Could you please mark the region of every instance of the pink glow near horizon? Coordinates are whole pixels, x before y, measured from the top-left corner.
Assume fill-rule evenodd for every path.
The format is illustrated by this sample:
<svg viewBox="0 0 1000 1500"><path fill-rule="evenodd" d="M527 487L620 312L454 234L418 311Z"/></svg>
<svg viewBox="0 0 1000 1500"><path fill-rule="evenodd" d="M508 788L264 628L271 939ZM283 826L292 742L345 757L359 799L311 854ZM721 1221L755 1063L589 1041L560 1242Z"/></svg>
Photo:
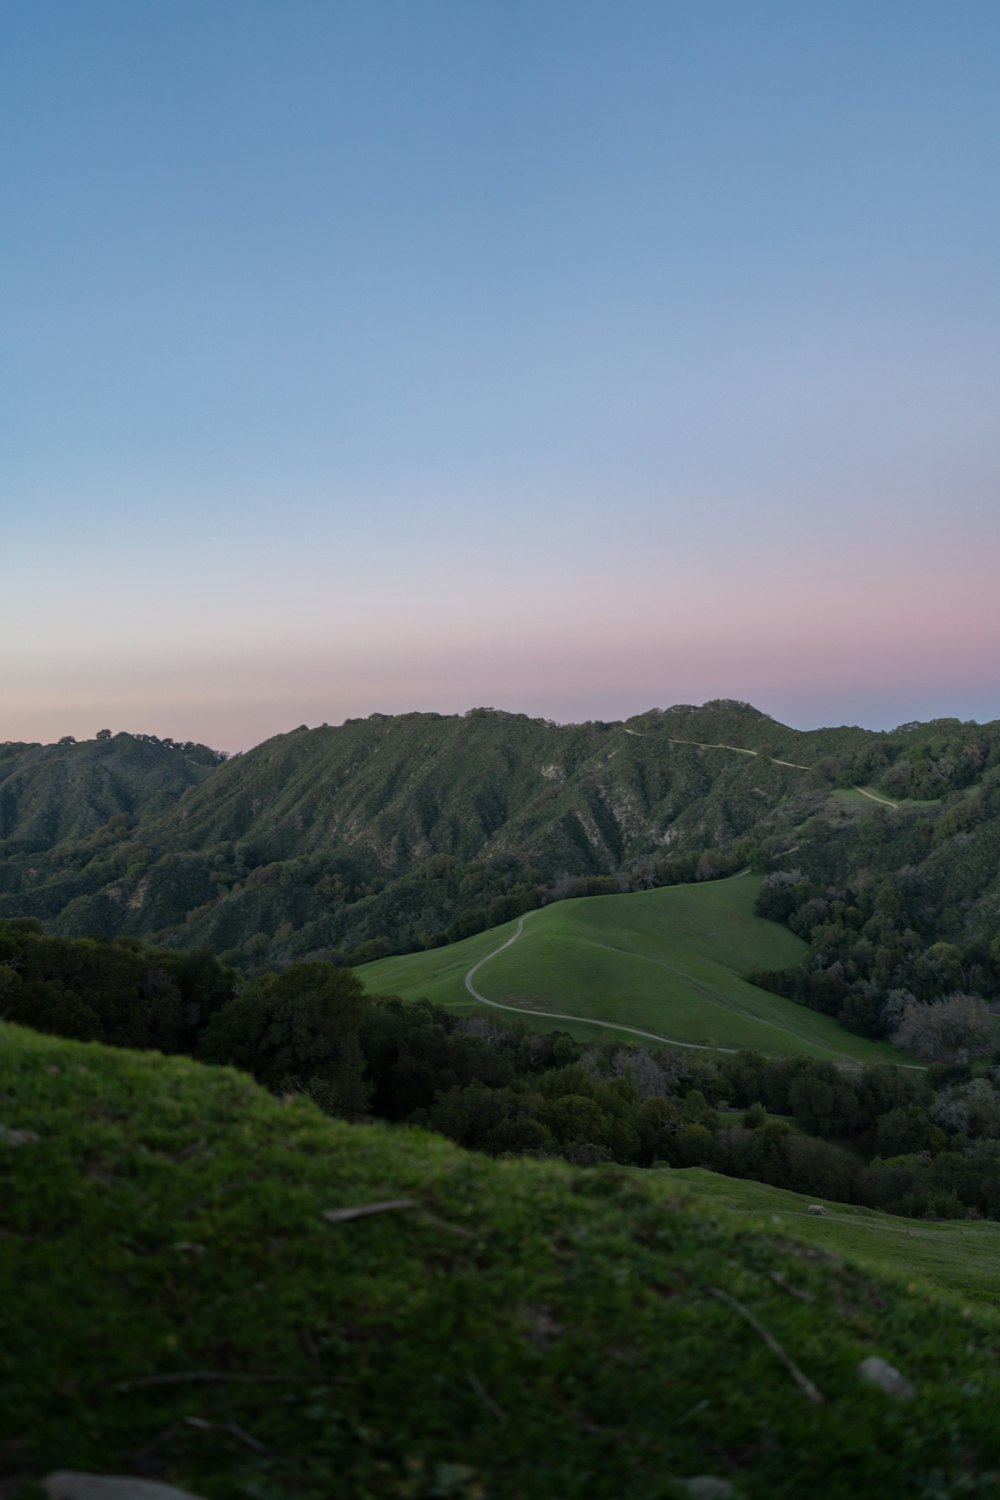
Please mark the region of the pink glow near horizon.
<svg viewBox="0 0 1000 1500"><path fill-rule="evenodd" d="M615 531L563 549L542 516L523 560L505 547L491 553L478 533L448 538L442 554L412 552L388 534L376 584L372 556L330 567L325 547L243 551L239 534L194 572L170 549L143 571L96 559L82 584L67 553L59 592L74 605L71 621L15 575L2 602L19 643L0 668L0 739L50 740L70 732L82 738L105 726L197 739L234 751L292 727L383 711L459 711L483 703L561 720L614 719L657 706L727 696L747 700L783 721L804 726L853 721L881 728L918 717L1000 717L996 663L1000 655L1000 618L989 537L938 538L917 523L905 546L842 532L827 538L825 516L804 517L783 549L760 550L755 515L735 512L716 534L708 517L699 534L638 549Z"/></svg>
<svg viewBox="0 0 1000 1500"><path fill-rule="evenodd" d="M623 717L653 706L735 696L801 726L853 720L883 728L910 718L1000 716L996 666L1000 645L996 590L986 555L970 560L961 577L939 580L931 557L919 569L912 555L898 571L863 560L856 570L832 549L828 567L786 573L774 559L765 571L739 565L731 555L705 571L638 558L632 581L611 567L605 583L593 571L531 572L513 589L505 575L487 567L456 582L440 570L389 578L374 596L351 586L338 594L298 593L282 580L221 594L215 613L177 609L171 584L150 579L144 607L118 595L79 619L75 632L45 618L4 666L0 739L52 739L69 732L84 737L104 726L199 739L233 751L299 724L415 709L455 712L483 703L565 720ZM120 628L128 612L135 612L135 628Z"/></svg>

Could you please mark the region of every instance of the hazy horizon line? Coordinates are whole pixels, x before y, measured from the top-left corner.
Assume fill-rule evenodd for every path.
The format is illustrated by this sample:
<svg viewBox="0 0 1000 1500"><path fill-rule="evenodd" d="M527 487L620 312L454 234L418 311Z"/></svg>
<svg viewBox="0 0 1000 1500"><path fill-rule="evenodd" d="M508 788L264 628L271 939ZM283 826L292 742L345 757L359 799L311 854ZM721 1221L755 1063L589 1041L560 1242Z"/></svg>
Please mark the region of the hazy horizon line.
<svg viewBox="0 0 1000 1500"><path fill-rule="evenodd" d="M602 724L613 727L655 714L665 715L680 712L698 712L723 705L748 709L782 728L798 733L811 733L834 729L857 728L875 734L893 734L910 727L949 723L982 727L998 721L948 715L906 720L888 728L859 723L815 723L807 726L787 723L747 700L731 698L710 698L701 703L675 703L667 707L655 705L618 718L561 719L493 705L475 704L464 710L447 712L433 709L413 709L394 712L375 710L363 715L347 715L337 722L321 721L312 725L304 722L234 749L229 749L192 738L153 734L143 730L115 729L110 731L111 739L123 734L133 738L180 744L197 744L231 758L249 753L274 739L305 731L342 728L348 725L373 720L431 717L441 719L461 719L480 712L527 720L555 728L581 727L588 724ZM0 743L6 746L22 745L28 747L50 748L65 742L84 744L108 737L103 729L84 736L69 733L51 740L3 739Z"/></svg>

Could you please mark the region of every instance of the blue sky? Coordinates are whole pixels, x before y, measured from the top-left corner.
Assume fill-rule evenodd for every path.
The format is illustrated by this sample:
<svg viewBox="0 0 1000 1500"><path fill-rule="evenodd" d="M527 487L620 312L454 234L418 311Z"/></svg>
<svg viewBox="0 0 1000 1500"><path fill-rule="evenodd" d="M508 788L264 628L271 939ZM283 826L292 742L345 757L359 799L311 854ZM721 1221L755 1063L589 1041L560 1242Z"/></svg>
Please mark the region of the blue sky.
<svg viewBox="0 0 1000 1500"><path fill-rule="evenodd" d="M7 356L0 379L0 488L9 576L0 612L0 738L44 738L110 724L239 747L283 728L377 710L460 709L482 701L562 717L604 717L723 694L746 698L789 722L891 722L936 714L997 718L1000 312L1000 201L998 194L1000 7L981 3L489 3L178 3L16 0L6 7L0 102L7 223L0 249Z"/></svg>

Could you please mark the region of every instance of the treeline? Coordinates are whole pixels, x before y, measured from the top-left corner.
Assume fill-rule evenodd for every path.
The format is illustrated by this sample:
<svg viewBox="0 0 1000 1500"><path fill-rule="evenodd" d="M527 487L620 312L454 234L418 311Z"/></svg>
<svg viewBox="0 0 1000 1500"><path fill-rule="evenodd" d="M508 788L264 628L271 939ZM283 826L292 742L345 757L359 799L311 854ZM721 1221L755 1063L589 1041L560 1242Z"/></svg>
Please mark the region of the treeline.
<svg viewBox="0 0 1000 1500"><path fill-rule="evenodd" d="M557 899L599 895L718 877L740 869L742 851L674 851L622 874L548 877L537 863L510 855L469 862L447 854L434 855L404 876L390 876L363 850L269 861L252 841L227 842L208 852L162 854L134 839L124 814L118 814L89 837L62 852L59 884L23 884L6 896L6 904L47 922L58 919L63 936L115 938L126 924L140 932L170 933L171 940L195 947L212 947L226 965L249 973L287 962L320 960L355 966L393 954L441 947L503 923ZM0 902L4 902L4 869L0 863ZM59 912L58 904L71 889L75 893Z"/></svg>
<svg viewBox="0 0 1000 1500"><path fill-rule="evenodd" d="M62 1035L191 1054L205 1061L240 1065L277 1093L305 1092L332 1115L424 1125L483 1153L561 1156L580 1165L611 1161L639 1166L700 1166L814 1195L919 1216L1000 1216L1000 1070L997 1056L919 1071L885 1066L847 1073L824 1061L651 1051L614 1044L582 1045L564 1033L539 1034L521 1023L500 1026L483 1016L459 1018L426 1001L415 1004L368 996L354 972L332 964L312 961L246 982L209 954L149 949L134 941L71 941L47 937L31 922L0 923L0 1008L5 1018Z"/></svg>
<svg viewBox="0 0 1000 1500"><path fill-rule="evenodd" d="M855 781L868 780L882 788L889 797L917 800L934 800L973 786L990 770L1000 765L1000 733L996 724L981 725L943 718L930 723L901 726L885 742L866 745L848 767Z"/></svg>
<svg viewBox="0 0 1000 1500"><path fill-rule="evenodd" d="M174 1053L194 1053L208 1020L233 996L235 976L207 949L188 951L156 949L130 938L68 940L46 935L38 922L32 919L0 920L0 1015L3 1019L67 1038Z"/></svg>
<svg viewBox="0 0 1000 1500"><path fill-rule="evenodd" d="M785 923L811 947L806 963L794 969L752 972L750 981L832 1016L850 1031L872 1038L887 1037L917 1056L940 1060L988 1053L995 1044L996 1029L990 1014L1000 995L1000 938L989 916L998 877L995 840L1000 807L1000 779L995 772L975 795L957 798L941 812L870 817L848 829L812 828L796 855L805 867L766 875L756 904L759 914Z"/></svg>

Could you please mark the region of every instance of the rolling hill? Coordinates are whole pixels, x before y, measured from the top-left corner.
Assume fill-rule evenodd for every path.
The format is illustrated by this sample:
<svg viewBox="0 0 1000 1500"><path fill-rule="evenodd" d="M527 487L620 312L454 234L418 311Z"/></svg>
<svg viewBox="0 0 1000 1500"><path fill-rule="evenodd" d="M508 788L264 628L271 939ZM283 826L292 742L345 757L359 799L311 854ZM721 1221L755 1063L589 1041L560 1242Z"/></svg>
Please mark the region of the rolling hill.
<svg viewBox="0 0 1000 1500"><path fill-rule="evenodd" d="M993 1309L1000 1308L1000 1224L979 1220L936 1221L908 1218L858 1206L795 1193L755 1181L735 1179L696 1167L671 1172L670 1181L682 1183L691 1203L709 1214L719 1211L744 1216L750 1223L783 1233L884 1272L889 1270L911 1281L916 1277L936 1289ZM818 1204L827 1210L819 1217L809 1210Z"/></svg>
<svg viewBox="0 0 1000 1500"><path fill-rule="evenodd" d="M839 1062L900 1061L900 1054L887 1045L848 1034L832 1020L747 983L740 975L749 968L791 966L803 958L806 946L784 928L754 915L759 878L744 875L725 880L619 895L566 900L445 948L385 959L357 970L370 992L428 999L464 1011L492 1002L522 1014L544 1029L563 1029L578 1037L620 1029L636 1038L668 1040L678 1045L757 1050L770 1055L813 1055ZM475 1000L467 979L486 1000Z"/></svg>

